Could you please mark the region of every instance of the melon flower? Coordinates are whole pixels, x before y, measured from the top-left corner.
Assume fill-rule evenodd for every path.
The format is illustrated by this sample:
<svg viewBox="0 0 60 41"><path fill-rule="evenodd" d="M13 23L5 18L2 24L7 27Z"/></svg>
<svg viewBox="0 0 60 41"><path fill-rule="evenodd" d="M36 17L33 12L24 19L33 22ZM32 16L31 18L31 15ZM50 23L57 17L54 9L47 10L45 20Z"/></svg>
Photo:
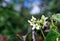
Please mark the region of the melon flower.
<svg viewBox="0 0 60 41"><path fill-rule="evenodd" d="M46 25L48 21L45 21L49 18L47 16L46 18L43 14L40 21L40 24L41 22L42 26L46 26Z"/></svg>
<svg viewBox="0 0 60 41"><path fill-rule="evenodd" d="M32 16L32 19L27 21L31 24L29 25L33 26L35 24L36 20L36 18Z"/></svg>

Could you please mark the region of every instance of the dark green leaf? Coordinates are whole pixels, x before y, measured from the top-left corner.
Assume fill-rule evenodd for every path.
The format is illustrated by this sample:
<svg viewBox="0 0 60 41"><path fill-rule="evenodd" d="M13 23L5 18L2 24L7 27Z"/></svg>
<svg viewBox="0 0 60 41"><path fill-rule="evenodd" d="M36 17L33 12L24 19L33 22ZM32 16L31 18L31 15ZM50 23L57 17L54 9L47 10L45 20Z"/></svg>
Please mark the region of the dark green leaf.
<svg viewBox="0 0 60 41"><path fill-rule="evenodd" d="M53 30L51 30L46 37L45 41L55 41L58 36L60 36L60 35L57 31Z"/></svg>

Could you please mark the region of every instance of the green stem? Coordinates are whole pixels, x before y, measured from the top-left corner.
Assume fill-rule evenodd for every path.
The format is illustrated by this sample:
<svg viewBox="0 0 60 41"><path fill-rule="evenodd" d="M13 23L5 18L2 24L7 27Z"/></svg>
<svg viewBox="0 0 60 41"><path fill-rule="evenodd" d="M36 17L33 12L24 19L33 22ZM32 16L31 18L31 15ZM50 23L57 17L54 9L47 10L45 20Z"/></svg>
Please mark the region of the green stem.
<svg viewBox="0 0 60 41"><path fill-rule="evenodd" d="M53 20L51 20L52 26L53 24Z"/></svg>
<svg viewBox="0 0 60 41"><path fill-rule="evenodd" d="M45 40L45 36L41 28L41 32Z"/></svg>

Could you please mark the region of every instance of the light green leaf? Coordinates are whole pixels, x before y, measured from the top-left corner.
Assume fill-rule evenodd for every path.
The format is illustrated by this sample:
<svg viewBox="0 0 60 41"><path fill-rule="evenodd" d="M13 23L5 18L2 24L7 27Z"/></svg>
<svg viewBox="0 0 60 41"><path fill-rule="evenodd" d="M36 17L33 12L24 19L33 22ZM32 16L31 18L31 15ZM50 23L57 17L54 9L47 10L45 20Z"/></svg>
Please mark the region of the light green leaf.
<svg viewBox="0 0 60 41"><path fill-rule="evenodd" d="M60 22L60 14L54 14L56 15L52 15L52 19L56 20L56 21Z"/></svg>

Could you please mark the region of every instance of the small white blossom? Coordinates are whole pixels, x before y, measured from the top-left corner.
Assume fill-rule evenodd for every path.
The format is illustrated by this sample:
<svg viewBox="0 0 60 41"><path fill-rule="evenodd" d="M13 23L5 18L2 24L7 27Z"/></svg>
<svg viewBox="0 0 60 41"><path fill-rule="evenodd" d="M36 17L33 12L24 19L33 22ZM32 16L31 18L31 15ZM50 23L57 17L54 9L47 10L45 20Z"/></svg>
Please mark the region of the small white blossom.
<svg viewBox="0 0 60 41"><path fill-rule="evenodd" d="M40 29L40 25L38 24L36 24L36 29L39 30Z"/></svg>
<svg viewBox="0 0 60 41"><path fill-rule="evenodd" d="M33 31L35 28L35 23L32 28Z"/></svg>
<svg viewBox="0 0 60 41"><path fill-rule="evenodd" d="M36 19L36 18L32 16L32 17L31 21L35 21Z"/></svg>
<svg viewBox="0 0 60 41"><path fill-rule="evenodd" d="M46 19L47 21L48 17L45 17L43 14L40 21L40 23L44 26L46 26L47 22Z"/></svg>
<svg viewBox="0 0 60 41"><path fill-rule="evenodd" d="M46 20L43 24L45 27L47 23L47 22Z"/></svg>
<svg viewBox="0 0 60 41"><path fill-rule="evenodd" d="M28 21L32 27L32 30L36 29L39 30L40 28L40 24L39 26L40 21L38 20L36 20L36 18L32 16L32 18L33 19L29 20Z"/></svg>
<svg viewBox="0 0 60 41"><path fill-rule="evenodd" d="M47 25L47 21L45 21L49 18L47 16L46 18L43 14L40 20L38 18L38 20L34 17L32 15L32 19L30 20L28 20L28 21L32 27L32 30L37 29L35 30L39 30L42 26L42 28ZM41 24L42 24L42 25L41 26Z"/></svg>
<svg viewBox="0 0 60 41"><path fill-rule="evenodd" d="M44 16L44 15L42 15L41 20L45 21L49 18Z"/></svg>
<svg viewBox="0 0 60 41"><path fill-rule="evenodd" d="M41 23L44 21L40 20L40 24Z"/></svg>
<svg viewBox="0 0 60 41"><path fill-rule="evenodd" d="M40 24L40 20L39 19L35 22L39 24Z"/></svg>
<svg viewBox="0 0 60 41"><path fill-rule="evenodd" d="M40 29L40 25L36 24L34 24L32 28L32 30L36 29L39 30Z"/></svg>
<svg viewBox="0 0 60 41"><path fill-rule="evenodd" d="M34 23L29 20L27 21L30 23L31 27Z"/></svg>
<svg viewBox="0 0 60 41"><path fill-rule="evenodd" d="M32 19L27 21L29 22L32 27L36 21L36 18L32 16Z"/></svg>

